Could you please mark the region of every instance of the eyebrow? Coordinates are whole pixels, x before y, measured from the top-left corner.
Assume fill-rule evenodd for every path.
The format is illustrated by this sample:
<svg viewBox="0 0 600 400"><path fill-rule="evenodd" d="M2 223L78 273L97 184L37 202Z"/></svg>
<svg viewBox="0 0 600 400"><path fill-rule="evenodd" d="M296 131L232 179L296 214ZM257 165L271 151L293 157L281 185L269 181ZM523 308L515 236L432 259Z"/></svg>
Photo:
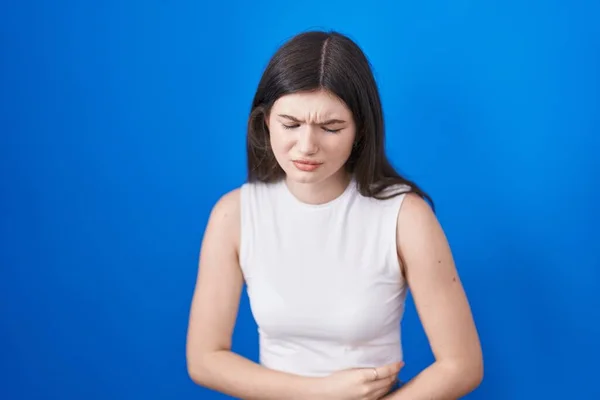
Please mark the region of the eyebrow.
<svg viewBox="0 0 600 400"><path fill-rule="evenodd" d="M336 123L345 123L346 121L338 119L330 119L325 121L317 123L317 125L328 125ZM278 116L298 123L302 122L304 122L292 116L284 114L278 114Z"/></svg>

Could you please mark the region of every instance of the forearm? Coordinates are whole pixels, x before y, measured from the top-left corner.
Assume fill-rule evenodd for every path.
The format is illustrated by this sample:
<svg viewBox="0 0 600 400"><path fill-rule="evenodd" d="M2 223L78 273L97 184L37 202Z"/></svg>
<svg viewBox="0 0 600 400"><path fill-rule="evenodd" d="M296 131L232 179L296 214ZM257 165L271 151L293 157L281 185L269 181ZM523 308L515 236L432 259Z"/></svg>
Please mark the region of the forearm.
<svg viewBox="0 0 600 400"><path fill-rule="evenodd" d="M483 373L481 366L470 366L466 364L461 364L439 361L437 361L424 370L414 378L408 382L395 392L385 397L385 400L456 400L466 395L474 390L481 382Z"/></svg>
<svg viewBox="0 0 600 400"><path fill-rule="evenodd" d="M314 398L318 396L316 392L318 378L311 378L275 371L264 367L230 351L217 351L198 358L197 362L190 362L188 366L189 375L194 382L204 387L238 398L246 400L279 400L283 398L291 400L304 400Z"/></svg>

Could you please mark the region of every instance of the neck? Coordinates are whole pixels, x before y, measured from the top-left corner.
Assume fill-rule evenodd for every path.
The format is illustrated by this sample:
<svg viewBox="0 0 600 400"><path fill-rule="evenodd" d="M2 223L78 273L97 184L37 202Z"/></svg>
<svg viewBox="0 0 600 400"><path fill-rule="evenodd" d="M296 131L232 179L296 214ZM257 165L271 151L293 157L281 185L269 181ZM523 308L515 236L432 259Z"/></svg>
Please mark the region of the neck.
<svg viewBox="0 0 600 400"><path fill-rule="evenodd" d="M344 171L340 171L340 172L320 182L312 183L304 183L292 181L286 178L286 183L289 190L298 200L304 203L316 205L329 202L340 196L346 189L351 179L351 175Z"/></svg>

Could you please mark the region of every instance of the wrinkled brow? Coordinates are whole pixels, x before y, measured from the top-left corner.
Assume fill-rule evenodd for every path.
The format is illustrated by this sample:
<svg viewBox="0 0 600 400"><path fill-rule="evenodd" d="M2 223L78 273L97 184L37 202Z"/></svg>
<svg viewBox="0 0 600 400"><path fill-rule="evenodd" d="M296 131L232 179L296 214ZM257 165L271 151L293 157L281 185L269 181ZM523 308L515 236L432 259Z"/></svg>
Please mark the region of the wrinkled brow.
<svg viewBox="0 0 600 400"><path fill-rule="evenodd" d="M318 125L328 125L338 123L345 123L346 121L338 119L330 119L325 121L315 123ZM289 115L283 114L278 114L278 116L289 120L297 123L301 123L305 121L303 121L295 117Z"/></svg>

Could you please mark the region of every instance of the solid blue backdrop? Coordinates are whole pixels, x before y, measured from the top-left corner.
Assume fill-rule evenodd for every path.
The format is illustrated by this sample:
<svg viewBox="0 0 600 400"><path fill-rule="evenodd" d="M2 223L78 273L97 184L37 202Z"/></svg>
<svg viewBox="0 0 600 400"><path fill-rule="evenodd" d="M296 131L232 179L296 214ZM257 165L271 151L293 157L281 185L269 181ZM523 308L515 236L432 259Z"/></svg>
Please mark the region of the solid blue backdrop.
<svg viewBox="0 0 600 400"><path fill-rule="evenodd" d="M373 2L308 0L297 3L259 1L209 4L194 1L6 2L0 7L0 165L2 170L0 231L2 242L0 253L0 399L225 399L220 395L197 386L186 376L185 337L200 243L210 209L219 196L245 180L245 126L251 100L262 70L276 48L294 34L312 28L336 29L356 39L371 60L381 89L388 130L388 151L395 165L431 193L450 241L481 335L486 363L485 381L469 400L598 398L600 256L599 251L600 152L600 7L589 1L391 1ZM406 366L401 376L408 380L433 360L411 302L403 323ZM244 297L234 339L235 350L255 360L258 356L256 327Z"/></svg>

